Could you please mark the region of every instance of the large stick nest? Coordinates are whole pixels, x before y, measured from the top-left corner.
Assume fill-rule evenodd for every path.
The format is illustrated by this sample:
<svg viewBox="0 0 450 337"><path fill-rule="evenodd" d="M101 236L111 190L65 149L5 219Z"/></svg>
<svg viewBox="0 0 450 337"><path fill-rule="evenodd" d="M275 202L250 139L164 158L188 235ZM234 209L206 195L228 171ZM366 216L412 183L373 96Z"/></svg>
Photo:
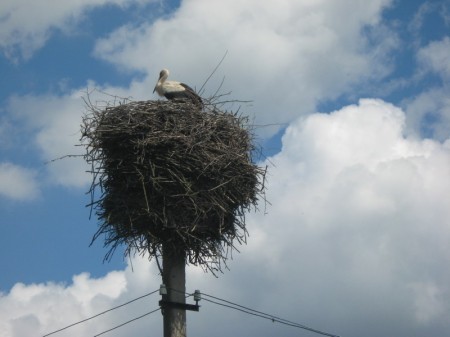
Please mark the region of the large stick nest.
<svg viewBox="0 0 450 337"><path fill-rule="evenodd" d="M92 166L93 180L90 190L92 200L91 204L99 220L99 228L93 239L105 234L105 245L111 248L105 258L109 258L120 244L126 244L126 254L133 250L143 253L148 252L157 259L160 255L163 243L172 249L185 251L190 263L221 270L220 262L226 260L229 251L233 250L235 240L241 243L246 241L245 213L257 204L264 191L265 169L257 166L251 159L255 149L254 139L246 118L233 113L223 112L213 106L200 111L198 107L188 102L156 101L143 101L128 103L101 109L91 105L89 111L83 118L82 131L82 140L86 147L85 159Z"/></svg>

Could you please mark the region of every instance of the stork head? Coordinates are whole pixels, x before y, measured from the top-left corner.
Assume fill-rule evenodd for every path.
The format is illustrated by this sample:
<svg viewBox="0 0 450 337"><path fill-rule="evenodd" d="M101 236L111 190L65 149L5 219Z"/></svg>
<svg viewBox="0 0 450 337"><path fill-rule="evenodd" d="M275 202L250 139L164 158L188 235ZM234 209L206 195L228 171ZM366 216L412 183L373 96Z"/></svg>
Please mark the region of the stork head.
<svg viewBox="0 0 450 337"><path fill-rule="evenodd" d="M153 93L154 93L158 86L159 85L160 85L168 78L169 74L169 70L167 69L163 69L160 71L159 78L155 87L153 91Z"/></svg>
<svg viewBox="0 0 450 337"><path fill-rule="evenodd" d="M169 70L165 68L166 69L162 69L160 72L159 79L161 80L162 78L167 79L169 75Z"/></svg>

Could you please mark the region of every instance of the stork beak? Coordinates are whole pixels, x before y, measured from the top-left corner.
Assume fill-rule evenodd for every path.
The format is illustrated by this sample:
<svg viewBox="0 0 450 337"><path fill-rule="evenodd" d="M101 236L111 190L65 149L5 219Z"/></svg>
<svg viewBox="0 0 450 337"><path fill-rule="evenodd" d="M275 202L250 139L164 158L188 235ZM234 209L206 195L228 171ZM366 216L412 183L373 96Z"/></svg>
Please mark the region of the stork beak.
<svg viewBox="0 0 450 337"><path fill-rule="evenodd" d="M157 87L160 80L162 76L161 73L156 84L154 88L153 93L156 91L156 87Z"/></svg>

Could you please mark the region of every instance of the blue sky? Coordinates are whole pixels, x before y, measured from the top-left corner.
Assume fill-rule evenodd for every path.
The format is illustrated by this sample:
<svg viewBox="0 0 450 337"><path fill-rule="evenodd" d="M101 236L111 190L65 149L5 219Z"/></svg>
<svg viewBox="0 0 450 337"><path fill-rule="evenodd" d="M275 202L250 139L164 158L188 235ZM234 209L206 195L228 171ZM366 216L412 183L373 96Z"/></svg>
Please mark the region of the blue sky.
<svg viewBox="0 0 450 337"><path fill-rule="evenodd" d="M118 251L109 263L101 263L107 251L99 241L88 247L97 225L95 217L89 220L89 174L81 157L49 162L61 156L84 153L77 145L86 89L99 89L91 97L99 101L110 99L99 91L137 100L158 99L152 92L160 68L170 68L172 77L199 89L226 51L226 59L206 87L205 96L212 94L225 76L223 92L232 91L232 98L253 101L240 107L259 127L257 132L269 165L267 214L256 212L248 215L249 242L230 262L230 269L218 278L190 267L187 285L250 306L345 336L396 336L449 335L450 274L447 267L450 257L450 178L450 4L449 0L417 1L398 0L240 1L71 0L56 4L49 0L35 2L8 0L0 5L0 219L0 336L41 335L65 323L45 316L47 310L62 310L70 322L158 288L160 281L153 262L134 256L132 265ZM230 314L237 330L218 331L218 336L234 333L263 336L278 334L298 336L298 331L275 327ZM206 337L209 327L222 323L220 308L192 317L191 333ZM157 317L114 332L114 336L126 336L163 325ZM92 335L118 321L115 317L68 332L64 336ZM129 313L132 317L144 313L137 308Z"/></svg>

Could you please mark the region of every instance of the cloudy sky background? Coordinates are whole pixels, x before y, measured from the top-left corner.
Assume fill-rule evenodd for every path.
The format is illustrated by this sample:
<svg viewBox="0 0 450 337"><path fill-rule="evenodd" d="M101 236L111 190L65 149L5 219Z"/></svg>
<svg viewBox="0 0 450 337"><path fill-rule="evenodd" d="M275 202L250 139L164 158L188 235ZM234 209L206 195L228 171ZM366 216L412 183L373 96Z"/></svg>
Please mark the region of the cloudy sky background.
<svg viewBox="0 0 450 337"><path fill-rule="evenodd" d="M187 291L194 289L341 336L449 336L450 330L450 2L446 0L419 1L397 0L306 0L248 1L190 0L181 1L123 0L18 1L6 0L0 4L0 208L0 337L40 336L157 289L161 281L155 263L139 257L124 261L119 251L109 263L101 264L105 251L100 241L89 247L97 222L89 217L87 190L91 181L82 158L71 158L49 162L63 155L84 153L78 146L81 118L86 109L82 98L89 91L94 102L112 99L102 92L138 100L158 98L151 93L161 67L169 68L173 77L199 89L226 52L226 58L205 89L205 97L215 92L225 77L221 92L232 92L230 98L253 101L240 109L253 119L266 157L260 163L268 166L267 197L271 204L248 216L249 241L229 263L230 270L216 277L192 266L188 270ZM203 301L200 313L188 313L188 334L200 336L313 336L313 333L267 321ZM92 336L159 307L156 294L53 336ZM162 335L162 316L157 312L104 336Z"/></svg>

